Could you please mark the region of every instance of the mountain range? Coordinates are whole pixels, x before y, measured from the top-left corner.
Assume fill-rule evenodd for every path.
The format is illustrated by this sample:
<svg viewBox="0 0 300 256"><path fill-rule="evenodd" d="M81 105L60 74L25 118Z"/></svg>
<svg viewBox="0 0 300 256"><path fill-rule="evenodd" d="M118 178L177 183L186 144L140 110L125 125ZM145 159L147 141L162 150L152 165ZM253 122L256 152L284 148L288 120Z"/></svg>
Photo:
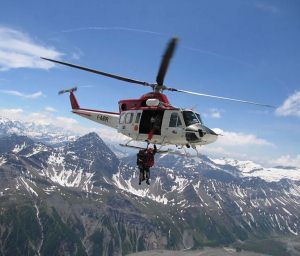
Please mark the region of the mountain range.
<svg viewBox="0 0 300 256"><path fill-rule="evenodd" d="M135 252L158 249L178 250L197 249L206 246L226 246L276 255L300 255L300 204L300 170L294 167L282 167L265 168L250 161L241 161L229 159L211 159L207 156L187 157L172 155L156 155L156 164L151 170L151 185L138 185L138 171L136 165L136 155L131 155L120 158L105 143L97 133L90 133L80 137L51 126L40 126L1 118L0 126L0 255L124 255Z"/></svg>

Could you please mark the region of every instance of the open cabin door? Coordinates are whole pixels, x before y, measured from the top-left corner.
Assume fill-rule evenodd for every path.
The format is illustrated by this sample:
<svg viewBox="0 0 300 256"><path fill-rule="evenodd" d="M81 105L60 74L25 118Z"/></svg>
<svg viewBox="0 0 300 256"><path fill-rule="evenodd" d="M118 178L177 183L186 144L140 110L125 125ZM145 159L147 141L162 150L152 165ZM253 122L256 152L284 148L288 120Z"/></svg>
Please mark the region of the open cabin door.
<svg viewBox="0 0 300 256"><path fill-rule="evenodd" d="M164 110L143 110L141 117L139 129L139 133L142 134L149 134L152 129L153 129L154 133L152 134L157 135L161 135L162 122L163 120L164 114Z"/></svg>

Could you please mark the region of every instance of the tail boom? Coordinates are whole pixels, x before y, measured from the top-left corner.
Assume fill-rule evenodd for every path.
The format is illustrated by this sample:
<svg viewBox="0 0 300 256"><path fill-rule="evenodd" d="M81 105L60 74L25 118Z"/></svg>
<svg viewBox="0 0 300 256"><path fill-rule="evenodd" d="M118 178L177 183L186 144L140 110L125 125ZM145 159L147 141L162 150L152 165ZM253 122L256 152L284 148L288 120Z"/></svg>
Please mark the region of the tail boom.
<svg viewBox="0 0 300 256"><path fill-rule="evenodd" d="M94 121L103 125L109 126L109 127L117 129L118 128L119 118L119 113L102 111L86 109L82 109L80 108L78 109L73 109L72 112L90 120Z"/></svg>
<svg viewBox="0 0 300 256"><path fill-rule="evenodd" d="M66 93L70 93L69 98L70 96L70 101L72 109L72 112L83 117L101 124L104 125L117 129L118 127L120 114L115 112L109 112L105 111L88 109L80 108L80 106L74 93L77 89L77 87L73 87L75 88L66 89L59 91L59 95Z"/></svg>

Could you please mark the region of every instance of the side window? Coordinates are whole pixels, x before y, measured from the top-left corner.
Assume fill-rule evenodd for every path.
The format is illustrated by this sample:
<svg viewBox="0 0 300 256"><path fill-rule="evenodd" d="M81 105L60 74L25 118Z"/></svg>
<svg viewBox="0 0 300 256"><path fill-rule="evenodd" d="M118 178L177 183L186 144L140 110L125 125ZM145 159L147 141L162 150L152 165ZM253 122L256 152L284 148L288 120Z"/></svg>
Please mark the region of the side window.
<svg viewBox="0 0 300 256"><path fill-rule="evenodd" d="M169 127L177 127L182 125L181 121L179 117L178 113L172 113L170 118Z"/></svg>
<svg viewBox="0 0 300 256"><path fill-rule="evenodd" d="M139 123L141 115L141 113L137 113L136 120L135 118L135 123Z"/></svg>
<svg viewBox="0 0 300 256"><path fill-rule="evenodd" d="M133 113L127 113L125 118L125 122L126 124L130 124L132 122L133 118Z"/></svg>
<svg viewBox="0 0 300 256"><path fill-rule="evenodd" d="M119 123L122 124L124 123L125 119L125 113L122 113L119 119Z"/></svg>

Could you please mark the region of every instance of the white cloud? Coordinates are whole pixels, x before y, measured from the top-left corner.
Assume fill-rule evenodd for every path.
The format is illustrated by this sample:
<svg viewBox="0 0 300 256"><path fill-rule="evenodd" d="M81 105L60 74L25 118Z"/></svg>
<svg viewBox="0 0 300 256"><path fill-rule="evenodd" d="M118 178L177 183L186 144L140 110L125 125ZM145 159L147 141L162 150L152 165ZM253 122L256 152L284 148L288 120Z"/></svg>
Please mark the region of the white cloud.
<svg viewBox="0 0 300 256"><path fill-rule="evenodd" d="M70 33L82 31L96 30L103 31L114 31L112 30L120 31L133 32L137 33L141 33L157 35L163 35L163 34L158 32L147 30L135 28L125 27L117 27L119 26L113 27L99 27L93 26L95 27L89 27L73 28L61 31L64 33Z"/></svg>
<svg viewBox="0 0 300 256"><path fill-rule="evenodd" d="M279 12L279 8L274 5L266 4L267 3L263 3L259 2L261 3L257 3L256 2L255 7L258 9L262 11L269 12L273 14L278 14Z"/></svg>
<svg viewBox="0 0 300 256"><path fill-rule="evenodd" d="M6 117L10 119L17 120L21 118L22 116L22 112L23 114L24 110L20 108L14 108L10 109L0 109L0 116Z"/></svg>
<svg viewBox="0 0 300 256"><path fill-rule="evenodd" d="M20 108L15 108L17 109L11 108L13 109L0 109L0 115L1 117L5 117L10 119L19 120L27 122L32 122L36 124L47 125L53 125L64 128L71 128L76 130L76 126L73 126L78 123L76 119L59 116L56 116L51 113L48 112L50 111L30 112L24 111L24 110Z"/></svg>
<svg viewBox="0 0 300 256"><path fill-rule="evenodd" d="M71 58L75 60L79 60L81 56L79 53L75 52L74 51L71 55Z"/></svg>
<svg viewBox="0 0 300 256"><path fill-rule="evenodd" d="M45 111L50 112L56 112L58 111L54 108L49 106L45 108Z"/></svg>
<svg viewBox="0 0 300 256"><path fill-rule="evenodd" d="M218 134L219 134L223 135L218 137L217 143L221 145L232 146L243 146L248 145L267 146L274 146L272 143L264 139L260 138L259 139L256 135L250 134L241 133L224 131L218 128L214 128L213 130Z"/></svg>
<svg viewBox="0 0 300 256"><path fill-rule="evenodd" d="M245 153L229 150L227 148L219 146L214 146L210 145L205 147L200 148L201 152L201 153L211 155L209 156L218 157L226 157L243 160L244 159L247 157L247 154Z"/></svg>
<svg viewBox="0 0 300 256"><path fill-rule="evenodd" d="M15 90L0 90L0 93L5 94L21 97L21 98L34 99L44 96L46 96L40 91L30 94L26 94Z"/></svg>
<svg viewBox="0 0 300 256"><path fill-rule="evenodd" d="M300 91L296 91L295 93L288 97L280 107L276 109L276 114L282 116L295 116L300 117Z"/></svg>
<svg viewBox="0 0 300 256"><path fill-rule="evenodd" d="M66 129L72 130L74 132L83 133L88 132L90 131L84 129L83 127L78 125L78 121L76 120L77 119L60 116L56 116L51 113L42 111L38 112L35 112L27 113L20 118L21 120L29 122L32 122L36 124L47 125L52 125Z"/></svg>
<svg viewBox="0 0 300 256"><path fill-rule="evenodd" d="M300 155L293 156L289 155L285 155L283 156L282 156L272 161L273 163L274 165L274 163L278 165L287 166L291 166L300 168Z"/></svg>
<svg viewBox="0 0 300 256"><path fill-rule="evenodd" d="M81 49L77 47L75 47L75 49L71 54L71 58L75 60L78 60L84 55Z"/></svg>
<svg viewBox="0 0 300 256"><path fill-rule="evenodd" d="M209 114L211 118L221 118L221 112L222 112L224 111L214 108L213 108L209 110Z"/></svg>
<svg viewBox="0 0 300 256"><path fill-rule="evenodd" d="M26 34L20 31L5 27L1 26L0 29L0 71L8 70L14 68L31 68L48 69L53 67L55 63L48 62L40 59L41 56L49 58L59 59L62 54L51 47L47 47L35 42Z"/></svg>
<svg viewBox="0 0 300 256"><path fill-rule="evenodd" d="M214 118L220 118L221 117L221 113L219 112L213 112L212 114L211 112L211 117Z"/></svg>
<svg viewBox="0 0 300 256"><path fill-rule="evenodd" d="M27 112L20 108L4 109L0 109L0 117L4 117L8 118L12 120L18 120L26 122L31 122L35 124L46 125L53 125L57 127L60 127L64 129L69 130L80 135L82 135L91 132L95 132L99 134L101 138L112 143L123 143L129 139L125 136L119 133L115 130L101 126L95 128L87 127L79 123L76 119L62 116L57 116L52 113L54 109L50 107L46 107L45 111L35 112Z"/></svg>
<svg viewBox="0 0 300 256"><path fill-rule="evenodd" d="M69 125L67 126L71 125L78 124L78 121L72 118L69 118L60 116L56 118L57 120L57 121L61 122L65 125Z"/></svg>
<svg viewBox="0 0 300 256"><path fill-rule="evenodd" d="M203 116L206 117L218 119L222 117L222 112L224 112L224 110L216 109L217 108L213 108L209 109L206 113L203 113Z"/></svg>
<svg viewBox="0 0 300 256"><path fill-rule="evenodd" d="M223 136L219 136L217 141L200 149L200 153L206 154L214 158L220 158L224 157L229 158L240 160L248 160L265 165L271 163L270 158L270 147L275 147L275 145L265 139L255 136L257 135L238 132L224 131L218 128L212 130L214 130L217 134L221 134ZM265 155L260 153L266 151ZM257 151L253 151L253 148L257 149ZM272 165L274 166L274 161Z"/></svg>

